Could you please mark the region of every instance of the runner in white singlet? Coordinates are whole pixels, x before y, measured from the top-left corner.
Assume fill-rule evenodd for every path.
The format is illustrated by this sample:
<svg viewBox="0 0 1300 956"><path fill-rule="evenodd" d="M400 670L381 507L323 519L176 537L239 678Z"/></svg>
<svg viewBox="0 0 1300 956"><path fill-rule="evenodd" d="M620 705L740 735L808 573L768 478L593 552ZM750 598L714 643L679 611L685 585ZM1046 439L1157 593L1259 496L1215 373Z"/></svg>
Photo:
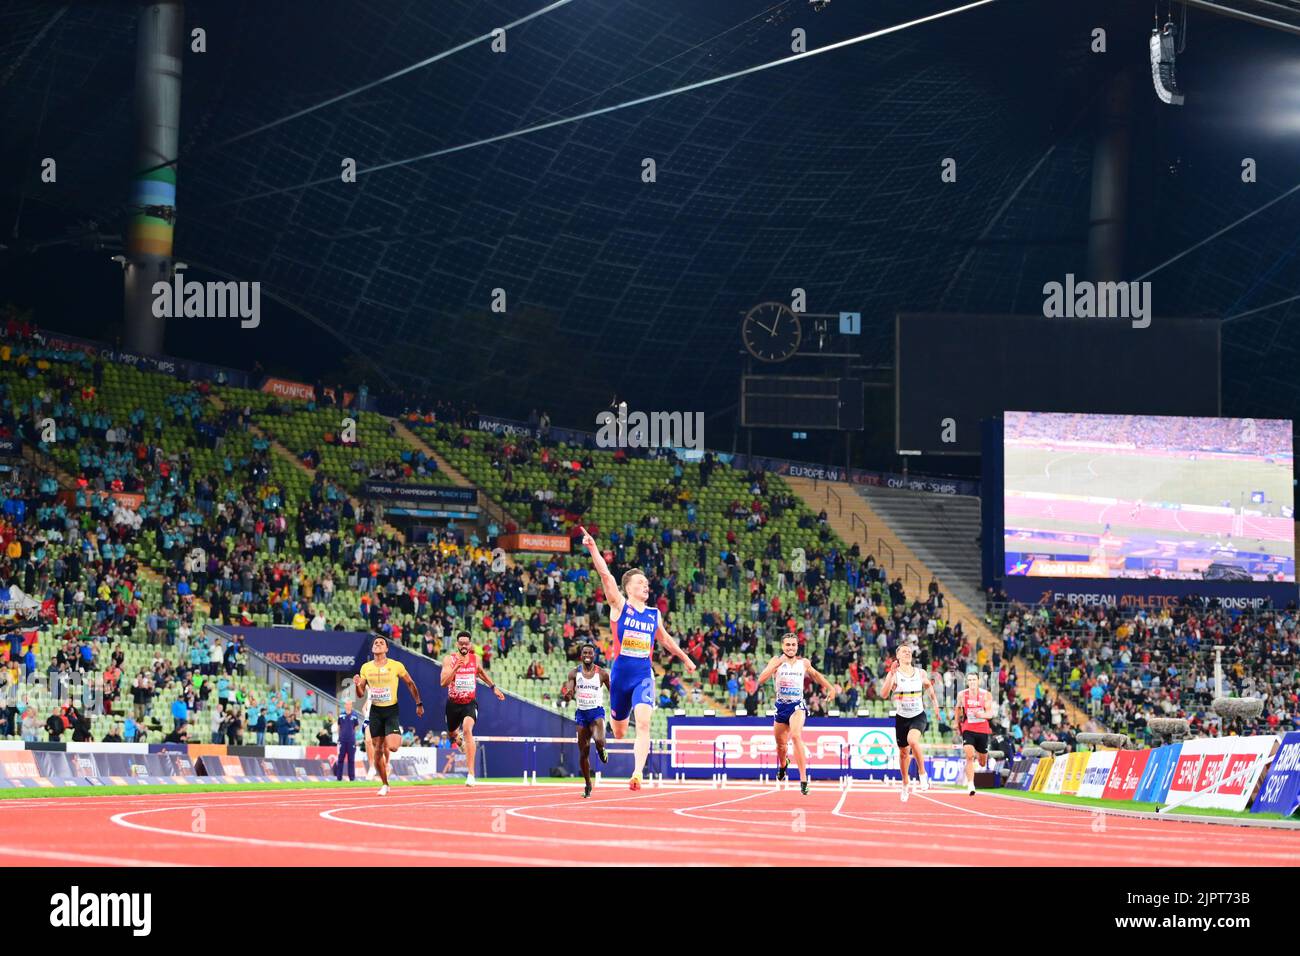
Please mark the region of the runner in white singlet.
<svg viewBox="0 0 1300 956"><path fill-rule="evenodd" d="M922 738L928 726L923 695L927 688L937 717L940 712L937 697L929 675L923 670L912 666L912 646L904 642L897 647L895 665L886 677L881 693L887 700L893 694L895 705L896 734L902 777L901 801L906 802L909 796L909 762L915 757L921 790L929 790L929 779L925 768Z"/></svg>
<svg viewBox="0 0 1300 956"><path fill-rule="evenodd" d="M576 703L577 741L581 768L585 781L584 799L592 793L592 778L590 762L590 744L594 740L601 763L607 762L605 747L605 690L609 685L609 675L607 671L595 664L596 646L588 641L580 649L581 666L570 671L562 695L566 699L572 696Z"/></svg>
<svg viewBox="0 0 1300 956"><path fill-rule="evenodd" d="M798 656L798 636L788 634L782 641L782 654L771 660L757 678L757 685L761 686L768 678L775 675L776 690L774 726L778 766L777 781L785 780L789 757L789 749L792 742L800 777L801 791L806 796L809 786L806 748L802 740L802 730L807 714L804 698L805 677L810 677L819 683L832 699L839 691L814 668L811 662Z"/></svg>

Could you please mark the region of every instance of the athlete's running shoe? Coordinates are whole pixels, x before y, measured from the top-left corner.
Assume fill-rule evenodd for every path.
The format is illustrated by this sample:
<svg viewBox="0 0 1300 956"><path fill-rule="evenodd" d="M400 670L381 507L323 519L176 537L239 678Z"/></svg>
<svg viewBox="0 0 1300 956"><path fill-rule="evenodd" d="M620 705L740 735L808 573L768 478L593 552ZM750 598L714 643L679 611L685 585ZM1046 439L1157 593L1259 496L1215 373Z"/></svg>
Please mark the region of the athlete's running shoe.
<svg viewBox="0 0 1300 956"><path fill-rule="evenodd" d="M387 795L389 788L387 784L383 784L380 788L378 792L378 796L383 796Z"/></svg>
<svg viewBox="0 0 1300 956"><path fill-rule="evenodd" d="M473 774L467 774L466 783L467 786L472 787L476 785L476 782Z"/></svg>
<svg viewBox="0 0 1300 956"><path fill-rule="evenodd" d="M602 763L607 763L607 753L602 747L598 747L597 752L598 756Z"/></svg>
<svg viewBox="0 0 1300 956"><path fill-rule="evenodd" d="M592 782L587 781L585 785L583 797L586 798L590 796L593 790Z"/></svg>
<svg viewBox="0 0 1300 956"><path fill-rule="evenodd" d="M919 789L922 791L930 791L930 781L928 776L922 776L920 779L920 784Z"/></svg>
<svg viewBox="0 0 1300 956"><path fill-rule="evenodd" d="M372 764L368 770L365 777L367 781L377 779L378 776L375 768Z"/></svg>
<svg viewBox="0 0 1300 956"><path fill-rule="evenodd" d="M968 793L972 796L976 794L976 788L973 782L968 784Z"/></svg>
<svg viewBox="0 0 1300 956"><path fill-rule="evenodd" d="M909 789L905 784L901 791L901 801L905 803L909 798Z"/></svg>
<svg viewBox="0 0 1300 956"><path fill-rule="evenodd" d="M776 779L778 782L786 780L787 776L788 760L780 765L777 772Z"/></svg>
<svg viewBox="0 0 1300 956"><path fill-rule="evenodd" d="M803 795L807 795L809 792L809 782L805 780L801 782L800 788Z"/></svg>
<svg viewBox="0 0 1300 956"><path fill-rule="evenodd" d="M641 788L641 776L638 774L634 774L629 781L629 789L633 791L639 791Z"/></svg>

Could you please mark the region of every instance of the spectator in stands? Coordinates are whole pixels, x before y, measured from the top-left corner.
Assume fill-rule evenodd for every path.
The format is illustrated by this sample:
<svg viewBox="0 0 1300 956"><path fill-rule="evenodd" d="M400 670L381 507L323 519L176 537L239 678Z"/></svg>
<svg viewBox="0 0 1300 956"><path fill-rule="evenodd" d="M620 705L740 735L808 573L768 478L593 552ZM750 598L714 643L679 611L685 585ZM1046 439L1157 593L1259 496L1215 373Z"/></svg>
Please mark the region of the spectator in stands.
<svg viewBox="0 0 1300 956"><path fill-rule="evenodd" d="M243 745L243 734L244 722L239 706L231 706L226 725L226 741L228 746Z"/></svg>
<svg viewBox="0 0 1300 956"><path fill-rule="evenodd" d="M20 730L23 742L35 742L39 726L35 708L29 705L24 709L20 723Z"/></svg>
<svg viewBox="0 0 1300 956"><path fill-rule="evenodd" d="M119 743L123 742L121 730L121 725L114 723L109 731L103 738L103 742L112 743Z"/></svg>
<svg viewBox="0 0 1300 956"><path fill-rule="evenodd" d="M189 708L184 698L179 696L171 705L170 711L174 721L173 731L178 730L187 723L189 716Z"/></svg>
<svg viewBox="0 0 1300 956"><path fill-rule="evenodd" d="M744 707L746 715L751 716L756 716L758 712L759 701L758 698L758 687L754 674L749 674L745 676L744 684L745 700Z"/></svg>
<svg viewBox="0 0 1300 956"><path fill-rule="evenodd" d="M256 734L256 745L263 746L265 742L265 737L268 727L267 713L264 707L250 705L249 718L250 726L254 727Z"/></svg>
<svg viewBox="0 0 1300 956"><path fill-rule="evenodd" d="M63 733L68 729L65 719L61 710L53 712L45 723L45 728L48 733L48 738L50 742L59 742Z"/></svg>

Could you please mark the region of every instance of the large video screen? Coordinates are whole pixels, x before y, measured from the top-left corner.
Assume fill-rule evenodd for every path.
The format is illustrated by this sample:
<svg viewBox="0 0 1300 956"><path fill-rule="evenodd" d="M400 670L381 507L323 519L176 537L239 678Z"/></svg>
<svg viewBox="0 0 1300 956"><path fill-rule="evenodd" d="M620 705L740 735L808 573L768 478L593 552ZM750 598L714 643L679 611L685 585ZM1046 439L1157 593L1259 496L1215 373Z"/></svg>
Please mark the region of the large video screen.
<svg viewBox="0 0 1300 956"><path fill-rule="evenodd" d="M1005 571L1007 575L1060 578L1117 578L1234 581L1295 581L1292 421L1280 420L1006 412L1003 421L1004 443Z"/></svg>

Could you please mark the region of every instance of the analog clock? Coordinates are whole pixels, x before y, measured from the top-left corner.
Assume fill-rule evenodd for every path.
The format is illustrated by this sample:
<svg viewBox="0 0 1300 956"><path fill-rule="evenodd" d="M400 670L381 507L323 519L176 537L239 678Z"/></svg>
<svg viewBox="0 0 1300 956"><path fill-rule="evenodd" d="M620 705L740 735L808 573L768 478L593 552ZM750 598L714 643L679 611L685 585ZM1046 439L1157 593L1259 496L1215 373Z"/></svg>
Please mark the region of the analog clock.
<svg viewBox="0 0 1300 956"><path fill-rule="evenodd" d="M753 307L745 316L742 327L742 339L749 353L761 361L773 363L787 360L797 352L802 339L802 331L800 319L784 304L777 302L766 302Z"/></svg>

